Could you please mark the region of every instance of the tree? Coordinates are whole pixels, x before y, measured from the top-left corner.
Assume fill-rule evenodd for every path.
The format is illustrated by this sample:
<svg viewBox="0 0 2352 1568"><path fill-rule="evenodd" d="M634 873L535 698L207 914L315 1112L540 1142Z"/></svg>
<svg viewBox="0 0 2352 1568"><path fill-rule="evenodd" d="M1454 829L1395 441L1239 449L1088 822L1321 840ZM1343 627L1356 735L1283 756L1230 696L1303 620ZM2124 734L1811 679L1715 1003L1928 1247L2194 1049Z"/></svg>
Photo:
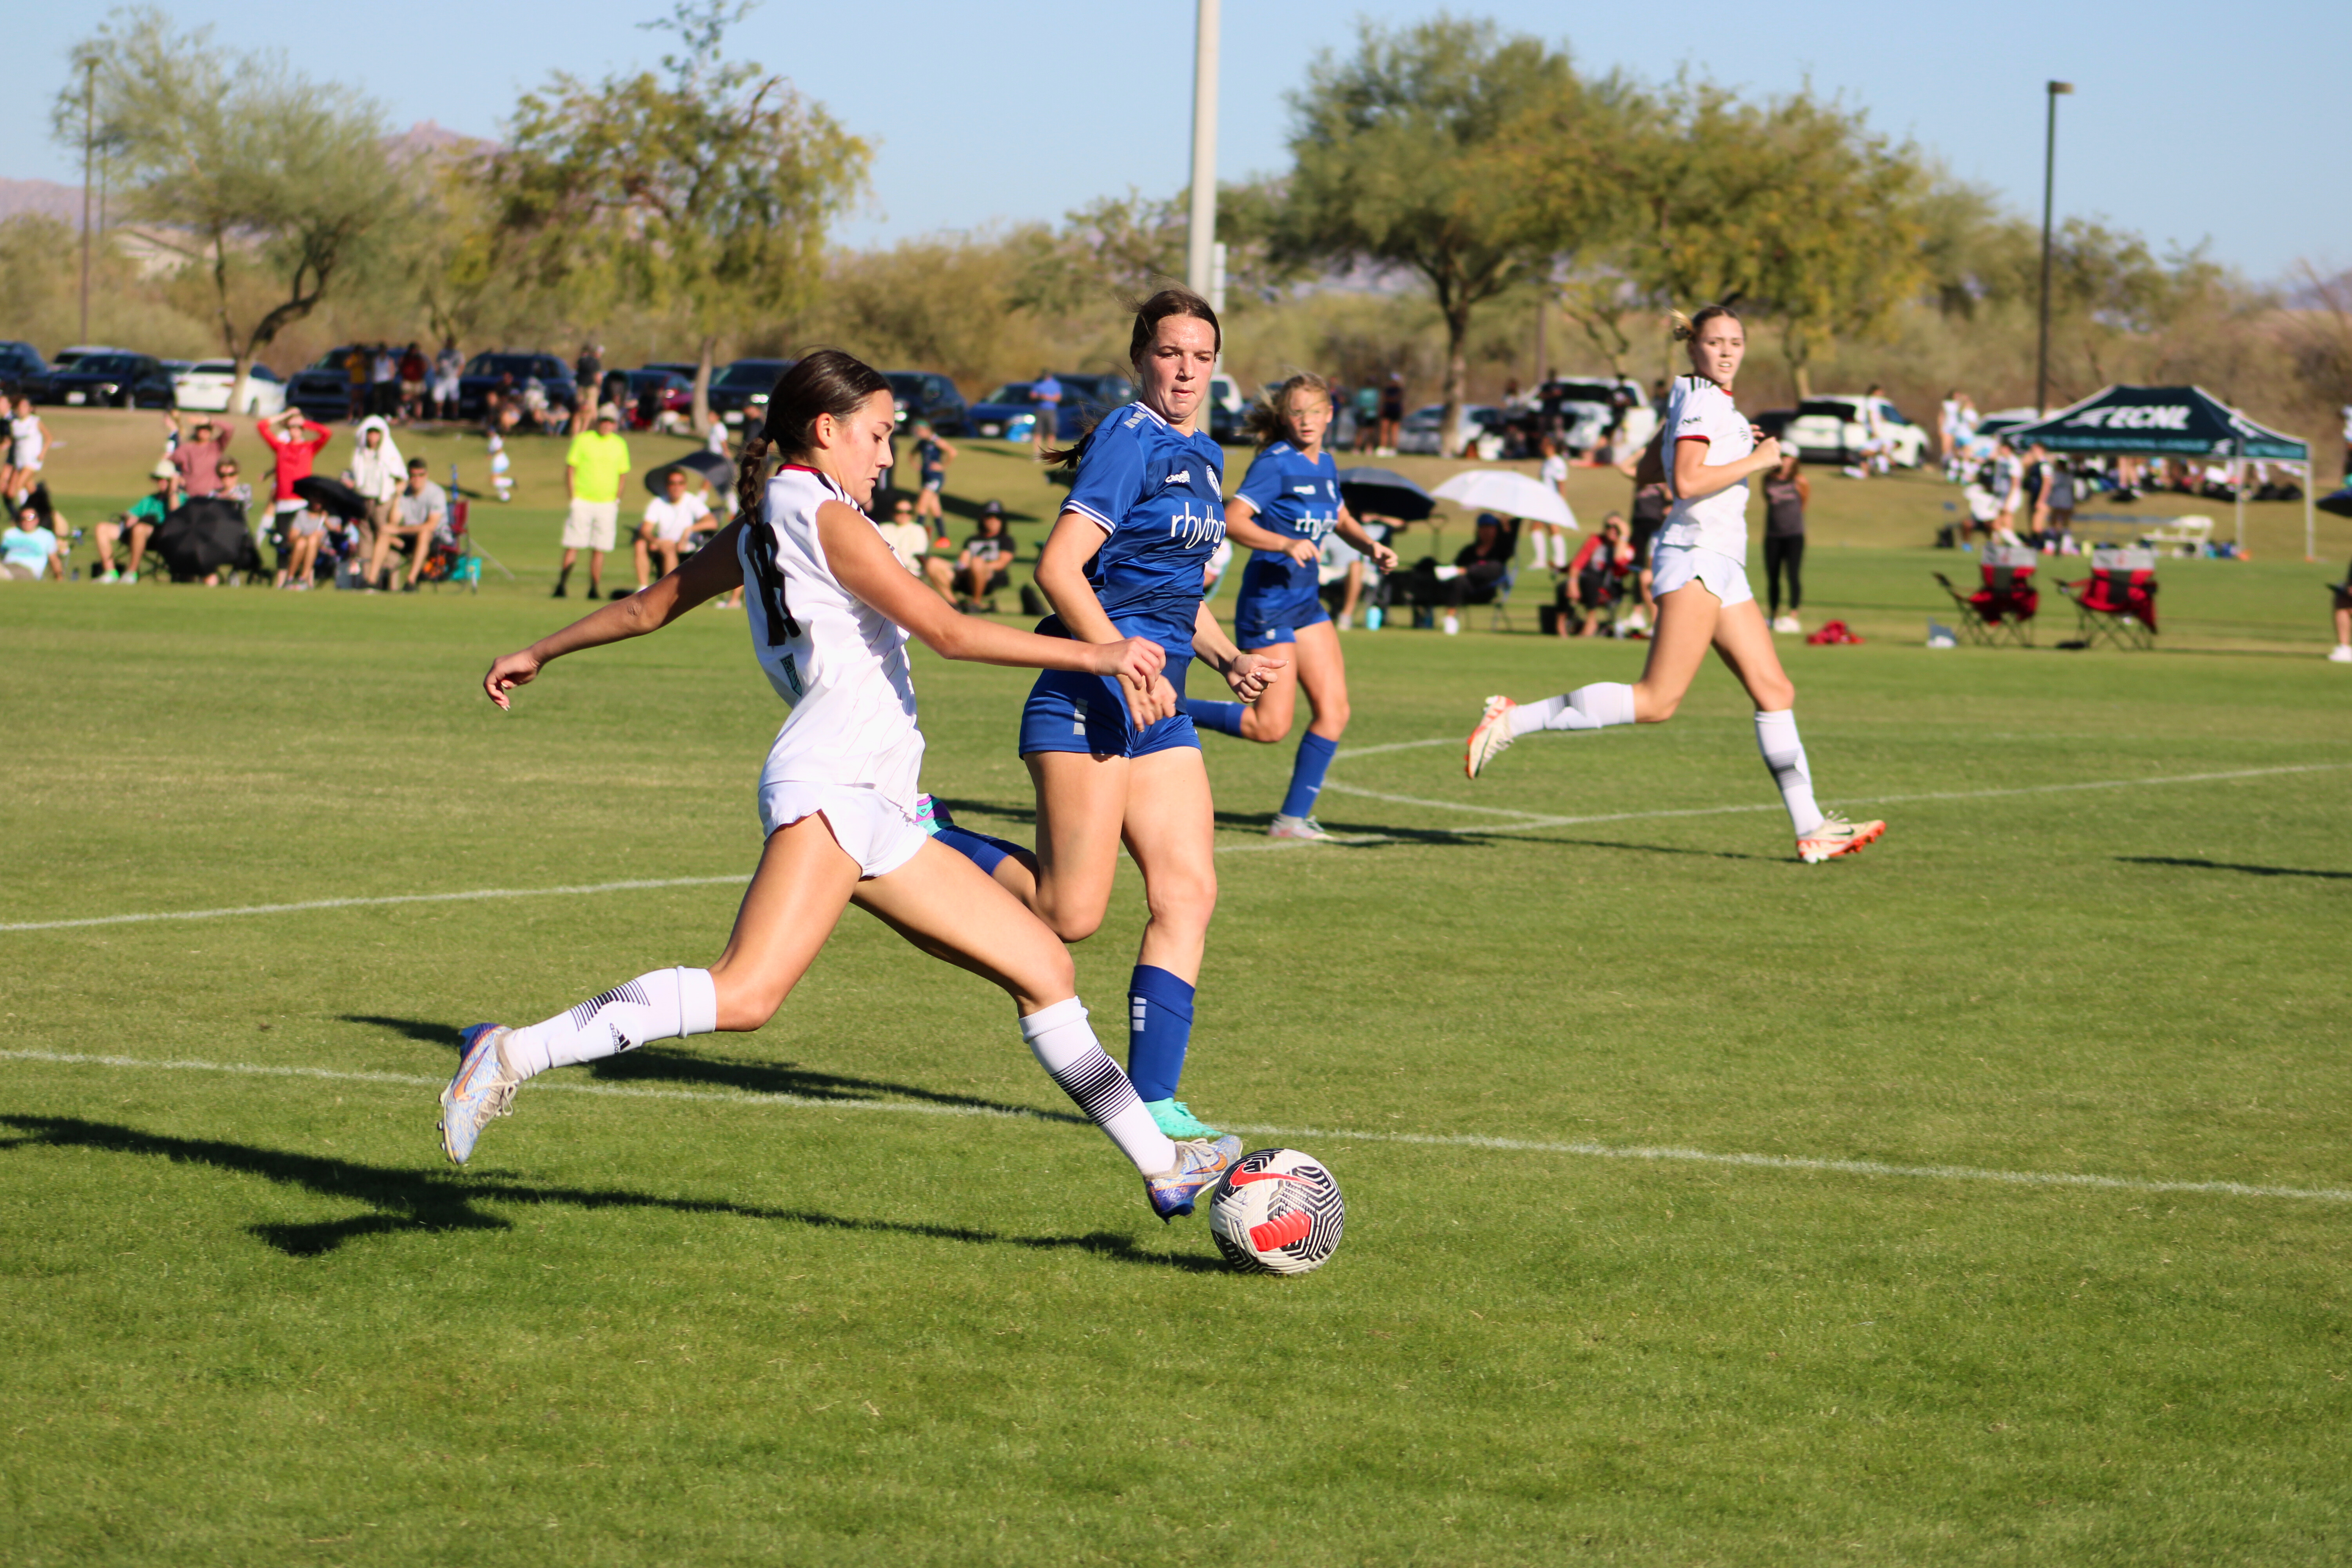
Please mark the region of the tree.
<svg viewBox="0 0 2352 1568"><path fill-rule="evenodd" d="M1356 52L1343 60L1325 52L1291 101L1296 120L1283 237L1287 255L1328 265L1371 264L1409 269L1429 287L1446 326L1447 348L1442 428L1448 451L1458 449L1467 376L1466 344L1476 307L1549 266L1564 240L1561 203L1529 199L1512 137L1531 113L1572 117L1580 93L1569 58L1528 37L1502 37L1491 23L1442 16L1397 32L1362 23Z"/></svg>
<svg viewBox="0 0 2352 1568"><path fill-rule="evenodd" d="M678 0L669 18L650 25L677 34L680 51L662 58L667 80L649 70L590 86L562 73L520 100L491 174L502 229L520 245L530 279L541 289L566 290L583 302L617 298L675 315L698 345L693 415L697 430L708 430L710 373L719 336L760 317L787 317L807 309L823 278L827 224L864 190L872 150L779 76L723 58L724 33L750 10L749 0Z"/></svg>
<svg viewBox="0 0 2352 1568"><path fill-rule="evenodd" d="M222 348L237 367L230 408L243 408L253 359L288 325L310 314L338 280L362 261L400 205L397 182L382 145L382 115L373 102L336 85L311 83L273 53L235 54L212 45L209 27L178 35L160 10L120 8L74 51L74 85L57 98L51 121L58 139L79 146L82 137L85 71L94 68L95 112L110 178L127 189L131 216L152 226L149 237L205 272L209 311Z"/></svg>

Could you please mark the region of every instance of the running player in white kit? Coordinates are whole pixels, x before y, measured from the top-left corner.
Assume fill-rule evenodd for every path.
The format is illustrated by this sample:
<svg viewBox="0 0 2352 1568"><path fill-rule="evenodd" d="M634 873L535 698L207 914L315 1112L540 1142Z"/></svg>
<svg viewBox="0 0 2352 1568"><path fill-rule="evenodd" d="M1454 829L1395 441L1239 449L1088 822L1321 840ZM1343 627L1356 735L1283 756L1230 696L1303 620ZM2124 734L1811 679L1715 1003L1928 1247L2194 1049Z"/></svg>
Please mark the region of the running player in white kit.
<svg viewBox="0 0 2352 1568"><path fill-rule="evenodd" d="M509 1113L516 1089L541 1071L615 1055L652 1040L761 1027L808 969L848 904L866 909L922 949L995 982L1015 1000L1023 1035L1042 1065L1134 1163L1162 1218L1182 1214L1231 1166L1227 1151L1164 1135L1093 1033L1074 988L1075 966L1059 939L1012 894L916 825L917 782L924 747L905 646L909 631L947 658L1108 677L1144 712L1165 661L1160 646L1137 637L1099 643L1041 637L960 614L899 565L862 506L887 459L896 405L881 374L840 351L816 350L797 362L772 392L764 426L739 459L742 518L674 574L492 665L483 684L499 708L556 657L656 630L745 583L753 654L789 711L761 773L757 798L767 843L725 951L710 968L658 968L527 1028L479 1024L464 1031L461 1063L441 1099L444 1152L463 1163L489 1120ZM772 447L785 459L763 488L759 480Z"/></svg>
<svg viewBox="0 0 2352 1568"><path fill-rule="evenodd" d="M1675 336L1686 343L1695 374L1675 382L1662 438L1669 445L1662 458L1673 503L1655 548L1653 588L1659 616L1642 679L1637 684L1599 683L1524 706L1494 695L1467 742L1465 768L1473 780L1518 737L1539 730L1580 731L1671 719L1711 646L1753 699L1758 745L1790 812L1799 858L1811 864L1858 850L1885 833L1883 821L1856 824L1820 811L1791 709L1795 695L1746 576L1748 479L1779 466L1780 445L1738 414L1730 391L1745 351L1744 327L1730 308L1710 304L1692 320L1675 316Z"/></svg>

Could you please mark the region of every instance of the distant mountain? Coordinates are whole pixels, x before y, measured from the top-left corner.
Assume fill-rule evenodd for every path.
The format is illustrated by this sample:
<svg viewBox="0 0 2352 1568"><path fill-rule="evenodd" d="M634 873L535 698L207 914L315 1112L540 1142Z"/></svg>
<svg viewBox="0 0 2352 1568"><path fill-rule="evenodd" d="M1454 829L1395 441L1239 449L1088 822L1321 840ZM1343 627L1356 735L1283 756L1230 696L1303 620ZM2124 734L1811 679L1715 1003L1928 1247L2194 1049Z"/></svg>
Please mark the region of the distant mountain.
<svg viewBox="0 0 2352 1568"><path fill-rule="evenodd" d="M51 217L79 226L81 217L82 188L39 179L17 180L0 178L0 219L29 215Z"/></svg>

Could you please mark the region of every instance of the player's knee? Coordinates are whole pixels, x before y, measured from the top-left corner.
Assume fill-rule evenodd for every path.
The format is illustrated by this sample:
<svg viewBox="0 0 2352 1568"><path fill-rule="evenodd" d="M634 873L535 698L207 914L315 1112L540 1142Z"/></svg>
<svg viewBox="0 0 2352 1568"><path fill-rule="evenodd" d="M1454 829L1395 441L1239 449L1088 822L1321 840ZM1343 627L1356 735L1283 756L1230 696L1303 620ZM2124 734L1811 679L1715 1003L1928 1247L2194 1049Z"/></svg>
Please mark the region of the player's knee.
<svg viewBox="0 0 2352 1568"><path fill-rule="evenodd" d="M1678 710L1680 700L1679 696L1653 695L1637 691L1636 709L1636 721L1643 723L1662 723L1673 718Z"/></svg>
<svg viewBox="0 0 2352 1568"><path fill-rule="evenodd" d="M1100 909L1069 910L1049 907L1041 912L1041 919L1063 943L1076 943L1090 938L1100 927L1106 912Z"/></svg>
<svg viewBox="0 0 2352 1568"><path fill-rule="evenodd" d="M1751 692L1759 711L1780 711L1793 707L1796 695L1793 683L1783 675L1769 679L1759 679Z"/></svg>
<svg viewBox="0 0 2352 1568"><path fill-rule="evenodd" d="M1147 890L1147 908L1153 922L1175 928L1205 930L1216 904L1217 886L1213 872L1203 871L1196 873L1160 874Z"/></svg>

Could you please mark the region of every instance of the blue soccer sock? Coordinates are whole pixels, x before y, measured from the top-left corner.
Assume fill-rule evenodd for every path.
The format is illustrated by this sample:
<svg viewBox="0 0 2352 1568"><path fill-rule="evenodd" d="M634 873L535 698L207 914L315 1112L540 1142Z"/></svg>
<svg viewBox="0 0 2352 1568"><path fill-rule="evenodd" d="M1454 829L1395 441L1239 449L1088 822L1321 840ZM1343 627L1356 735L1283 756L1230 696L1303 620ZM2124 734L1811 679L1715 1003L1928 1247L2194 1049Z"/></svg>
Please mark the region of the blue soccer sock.
<svg viewBox="0 0 2352 1568"><path fill-rule="evenodd" d="M1180 701L1180 710L1192 718L1197 728L1213 730L1238 738L1243 735L1242 723L1249 707L1244 703L1184 699Z"/></svg>
<svg viewBox="0 0 2352 1568"><path fill-rule="evenodd" d="M992 875L1000 864L1017 851L1019 847L1009 841L952 826L940 826L933 836L938 842L963 855L985 873Z"/></svg>
<svg viewBox="0 0 2352 1568"><path fill-rule="evenodd" d="M1309 731L1303 737L1297 752L1289 787L1281 806L1281 815L1291 817L1307 817L1312 811L1328 767L1338 749L1338 742Z"/></svg>
<svg viewBox="0 0 2352 1568"><path fill-rule="evenodd" d="M1192 1023L1195 987L1166 970L1140 963L1132 972L1129 993L1130 1031L1128 1074L1139 1096L1148 1103L1173 1098L1180 1081Z"/></svg>

